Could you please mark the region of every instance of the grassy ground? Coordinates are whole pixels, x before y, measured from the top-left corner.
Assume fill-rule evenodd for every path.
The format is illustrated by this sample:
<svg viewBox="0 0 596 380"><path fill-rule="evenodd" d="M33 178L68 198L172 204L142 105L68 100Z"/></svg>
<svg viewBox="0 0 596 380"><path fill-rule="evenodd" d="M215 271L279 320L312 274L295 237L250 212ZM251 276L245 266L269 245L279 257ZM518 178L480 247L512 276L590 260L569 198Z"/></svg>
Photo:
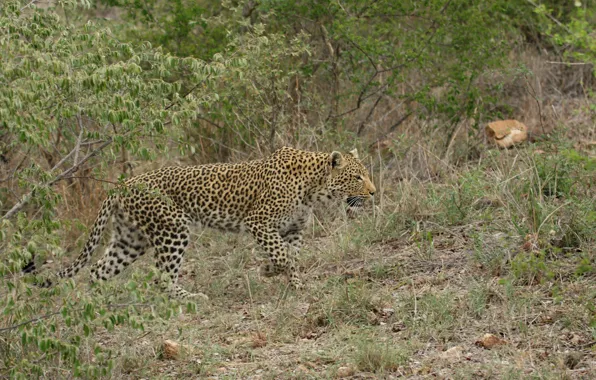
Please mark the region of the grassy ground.
<svg viewBox="0 0 596 380"><path fill-rule="evenodd" d="M63 285L53 305L71 305L71 310L92 307L87 326L67 327L70 314L41 320L40 327L55 328L60 339L75 339L88 365L111 365L113 378L193 377L270 379L277 378L400 378L592 378L596 376L596 251L594 235L596 224L593 151L581 153L571 147L555 150L544 144L517 150L484 152L479 161L458 167L445 164L430 179L404 178L378 162L373 163L375 180L381 187L375 203L354 219L333 211L317 213L308 230L305 248L299 260L307 287L298 293L288 289L284 278L260 279L257 269L264 258L254 241L247 236L197 230L180 281L187 289L206 293L210 300L191 305L166 302L147 276L152 261L146 257L122 275L89 293L84 270L74 286ZM45 376L70 376L69 366L59 357L53 367L43 367ZM178 356L170 359L162 346L167 339L180 344ZM100 318L107 309L113 311L109 318ZM492 334L493 346L484 334Z"/></svg>

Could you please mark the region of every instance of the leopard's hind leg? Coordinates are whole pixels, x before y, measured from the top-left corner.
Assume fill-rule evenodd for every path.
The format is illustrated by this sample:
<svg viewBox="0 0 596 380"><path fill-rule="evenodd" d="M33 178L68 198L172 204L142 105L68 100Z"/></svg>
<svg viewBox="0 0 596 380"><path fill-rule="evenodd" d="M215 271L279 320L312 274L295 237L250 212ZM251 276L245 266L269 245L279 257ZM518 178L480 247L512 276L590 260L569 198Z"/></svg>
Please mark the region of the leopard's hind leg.
<svg viewBox="0 0 596 380"><path fill-rule="evenodd" d="M149 241L143 232L128 218L124 214L121 210L117 210L113 215L112 234L108 245L102 258L95 264L91 270L93 280L107 280L121 272L146 252L150 245Z"/></svg>
<svg viewBox="0 0 596 380"><path fill-rule="evenodd" d="M162 276L162 286L168 291L169 295L175 298L208 298L201 293L193 294L183 289L177 282L185 251L190 242L190 217L171 200L163 194L141 191L133 188L129 190L132 196L123 200L122 209L136 224L146 238L148 243L155 250L156 265ZM139 205L148 205L148 207L139 207Z"/></svg>

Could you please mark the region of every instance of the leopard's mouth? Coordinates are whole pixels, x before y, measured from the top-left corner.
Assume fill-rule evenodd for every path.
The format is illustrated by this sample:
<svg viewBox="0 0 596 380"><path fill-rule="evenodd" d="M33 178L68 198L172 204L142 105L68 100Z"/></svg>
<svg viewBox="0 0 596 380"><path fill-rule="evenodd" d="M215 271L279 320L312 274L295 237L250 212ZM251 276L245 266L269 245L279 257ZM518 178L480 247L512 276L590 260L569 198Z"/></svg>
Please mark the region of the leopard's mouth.
<svg viewBox="0 0 596 380"><path fill-rule="evenodd" d="M349 207L356 208L362 207L362 206L364 202L364 198L361 196L349 196L346 201Z"/></svg>

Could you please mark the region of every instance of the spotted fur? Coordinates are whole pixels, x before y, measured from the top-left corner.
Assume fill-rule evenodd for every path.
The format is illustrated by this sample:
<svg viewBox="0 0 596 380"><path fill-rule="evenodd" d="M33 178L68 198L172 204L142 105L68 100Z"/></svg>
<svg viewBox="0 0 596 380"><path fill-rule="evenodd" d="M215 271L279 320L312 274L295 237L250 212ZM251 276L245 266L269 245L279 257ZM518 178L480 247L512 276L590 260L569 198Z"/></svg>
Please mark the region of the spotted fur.
<svg viewBox="0 0 596 380"><path fill-rule="evenodd" d="M302 232L314 205L344 197L351 206L358 207L364 199L373 195L376 190L355 151L343 155L339 152L317 153L282 147L265 159L232 164L213 164L183 167L167 167L139 175L128 180L104 201L82 252L72 264L58 273L59 278L72 277L90 261L92 254L99 244L109 219L113 221L111 238L103 256L91 269L93 280L106 280L118 274L140 257L150 248L154 249L158 269L167 275L168 290L175 297L184 298L192 295L177 284L178 275L189 240L190 226L195 224L232 232L248 231L269 256L270 262L261 269L261 273L267 276L285 273L294 287L301 287L293 253L303 245Z"/></svg>

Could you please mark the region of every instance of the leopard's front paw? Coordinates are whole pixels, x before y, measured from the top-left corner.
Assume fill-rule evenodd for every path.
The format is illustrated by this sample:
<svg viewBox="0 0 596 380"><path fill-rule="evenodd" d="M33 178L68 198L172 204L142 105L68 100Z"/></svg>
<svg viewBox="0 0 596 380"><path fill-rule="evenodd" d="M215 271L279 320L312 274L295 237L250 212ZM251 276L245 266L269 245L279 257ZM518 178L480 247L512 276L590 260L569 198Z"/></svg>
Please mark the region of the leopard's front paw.
<svg viewBox="0 0 596 380"><path fill-rule="evenodd" d="M261 266L259 271L261 276L266 277L272 277L278 275L279 273L280 272L276 271L274 265L270 263L266 263Z"/></svg>
<svg viewBox="0 0 596 380"><path fill-rule="evenodd" d="M290 281L290 284L293 289L298 290L304 289L304 285L300 279L296 278L292 278Z"/></svg>

